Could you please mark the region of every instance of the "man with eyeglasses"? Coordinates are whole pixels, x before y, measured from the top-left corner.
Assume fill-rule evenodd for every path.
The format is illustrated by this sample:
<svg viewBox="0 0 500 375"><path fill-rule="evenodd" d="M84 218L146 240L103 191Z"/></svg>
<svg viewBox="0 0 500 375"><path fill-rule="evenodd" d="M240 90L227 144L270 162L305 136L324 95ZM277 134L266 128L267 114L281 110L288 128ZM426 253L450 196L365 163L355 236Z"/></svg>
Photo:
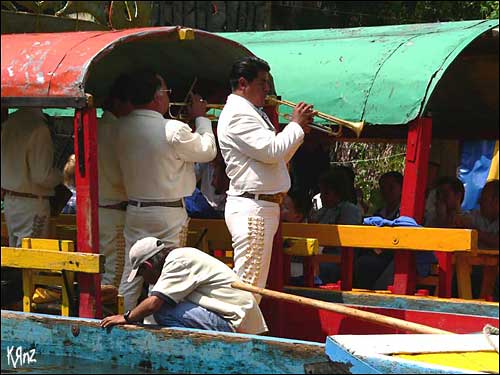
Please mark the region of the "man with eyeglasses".
<svg viewBox="0 0 500 375"><path fill-rule="evenodd" d="M131 283L136 279L143 279L149 284L154 285L150 296L135 308L122 315L111 316L102 320L101 327L105 328L117 325L139 322L149 315L154 315L156 322L160 325L168 327L181 327L213 330L218 331L257 334L267 331L265 320L252 293L232 288L231 283L239 280L235 273L223 263L198 249L188 247L175 249L167 246L155 237L149 237L137 241L129 252L133 268L128 279Z"/></svg>
<svg viewBox="0 0 500 375"><path fill-rule="evenodd" d="M192 104L188 109L188 116L195 121L196 131L192 132L188 124L176 120L164 119L164 114L168 112L169 104L168 88L163 77L151 70L142 70L131 75L131 93L130 100L135 109L120 121L117 143L117 151L128 199L124 232L125 242L125 265L119 290L120 294L124 295L125 308L130 309L136 306L142 285L140 277L130 283L126 282L131 270L129 255L129 249L139 239L150 236L156 237L170 246L182 246L186 242L188 218L182 198L191 195L195 188L196 180L194 170L194 162L210 162L216 155L216 144L210 120L205 117L206 103L199 95L192 95Z"/></svg>

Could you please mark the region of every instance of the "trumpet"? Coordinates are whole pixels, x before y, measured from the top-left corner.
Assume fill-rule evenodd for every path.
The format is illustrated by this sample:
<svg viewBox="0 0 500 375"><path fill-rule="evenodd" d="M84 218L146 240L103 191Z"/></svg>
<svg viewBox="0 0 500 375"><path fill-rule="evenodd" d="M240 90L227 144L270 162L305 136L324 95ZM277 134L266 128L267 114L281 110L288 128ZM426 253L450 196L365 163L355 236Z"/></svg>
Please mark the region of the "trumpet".
<svg viewBox="0 0 500 375"><path fill-rule="evenodd" d="M176 116L173 116L170 109L172 106L177 107L186 107L192 104L188 102L171 102L169 105L169 113L171 118L175 118L181 120L187 120L188 116L184 113L180 113ZM207 110L222 110L224 106L224 104L207 104ZM206 117L212 121L214 121L218 120L218 116L214 114L207 114Z"/></svg>
<svg viewBox="0 0 500 375"><path fill-rule="evenodd" d="M331 124L326 124L312 123L308 125L312 128L324 132L332 136L339 137L342 133L342 128L346 127L352 130L356 135L359 138L364 126L364 121L357 122L353 122L335 117L335 116L320 112L317 112L316 116L331 123ZM266 96L266 105L277 105L282 104L293 108L297 105L294 103L289 101L278 99L273 96ZM281 115L290 121L291 115ZM338 130L333 130L332 124L333 124L338 126Z"/></svg>
<svg viewBox="0 0 500 375"><path fill-rule="evenodd" d="M171 101L170 106L185 107L186 107L192 104L188 102L172 102ZM222 110L224 106L224 104L209 104L211 103L207 104L207 109L217 109Z"/></svg>

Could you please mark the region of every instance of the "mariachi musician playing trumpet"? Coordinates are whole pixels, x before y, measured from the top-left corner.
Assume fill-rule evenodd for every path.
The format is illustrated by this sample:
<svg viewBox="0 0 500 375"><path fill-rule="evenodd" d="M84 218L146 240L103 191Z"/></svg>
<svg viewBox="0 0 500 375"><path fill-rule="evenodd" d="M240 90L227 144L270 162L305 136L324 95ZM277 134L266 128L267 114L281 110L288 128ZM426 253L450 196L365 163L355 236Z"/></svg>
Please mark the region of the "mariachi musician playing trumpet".
<svg viewBox="0 0 500 375"><path fill-rule="evenodd" d="M260 287L265 287L270 265L273 238L278 228L282 195L289 190L291 183L286 165L301 144L315 113L312 105L301 102L295 106L292 116L292 120L279 134L267 116L261 109L270 90L270 68L267 62L255 57L246 57L234 63L230 76L230 82L232 90L220 115L217 128L219 145L226 165L226 172L230 180L225 212L225 220L232 237L235 271L242 281ZM260 301L260 296L255 297Z"/></svg>

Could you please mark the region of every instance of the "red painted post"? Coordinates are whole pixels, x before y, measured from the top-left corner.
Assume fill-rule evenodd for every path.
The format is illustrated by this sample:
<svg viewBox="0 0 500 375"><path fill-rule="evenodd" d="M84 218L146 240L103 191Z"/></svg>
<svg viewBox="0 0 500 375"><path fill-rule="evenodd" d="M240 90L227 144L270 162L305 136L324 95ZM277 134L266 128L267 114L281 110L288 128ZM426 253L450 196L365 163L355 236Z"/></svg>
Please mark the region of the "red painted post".
<svg viewBox="0 0 500 375"><path fill-rule="evenodd" d="M304 286L307 287L314 287L314 279L315 267L315 263L312 256L305 256L307 257L303 257L303 270Z"/></svg>
<svg viewBox="0 0 500 375"><path fill-rule="evenodd" d="M439 283L438 296L442 298L452 298L452 289L453 271L454 273L453 264L453 253L441 252L435 252L436 257L438 261L439 268L438 272L439 276Z"/></svg>
<svg viewBox="0 0 500 375"><path fill-rule="evenodd" d="M97 118L95 107L75 111L74 132L74 147L76 159L76 167L75 176L77 192L77 208L76 213L77 235L77 248L79 252L99 253L98 210L97 140L96 135ZM100 275L94 275L82 273L79 276L80 299L79 308L79 316L87 318L102 318Z"/></svg>
<svg viewBox="0 0 500 375"><path fill-rule="evenodd" d="M354 248L342 248L341 251L341 290L346 291L351 291L352 289L353 270L354 258Z"/></svg>
<svg viewBox="0 0 500 375"><path fill-rule="evenodd" d="M425 206L425 191L427 184L427 174L432 136L432 119L428 118L418 118L412 122L409 126L407 141L406 160L404 175L400 213L401 215L413 217L420 225L423 221ZM399 251L394 254L395 263L393 292L397 294L413 294L415 290L416 276L416 271L415 254L411 251Z"/></svg>

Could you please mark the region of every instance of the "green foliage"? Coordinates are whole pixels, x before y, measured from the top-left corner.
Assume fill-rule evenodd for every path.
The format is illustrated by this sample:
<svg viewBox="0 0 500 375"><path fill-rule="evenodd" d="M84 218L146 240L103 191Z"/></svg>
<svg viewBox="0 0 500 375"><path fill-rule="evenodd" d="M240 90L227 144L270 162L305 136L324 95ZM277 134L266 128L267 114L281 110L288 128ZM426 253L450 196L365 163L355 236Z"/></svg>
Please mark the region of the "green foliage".
<svg viewBox="0 0 500 375"><path fill-rule="evenodd" d="M377 208L378 204L378 179L384 173L391 171L397 171L403 173L404 169L406 146L405 144L377 143L356 143L336 142L331 146L330 153L330 159L334 165L338 164L351 167L355 173L356 178L355 185L363 191L364 201L371 202L372 208Z"/></svg>

